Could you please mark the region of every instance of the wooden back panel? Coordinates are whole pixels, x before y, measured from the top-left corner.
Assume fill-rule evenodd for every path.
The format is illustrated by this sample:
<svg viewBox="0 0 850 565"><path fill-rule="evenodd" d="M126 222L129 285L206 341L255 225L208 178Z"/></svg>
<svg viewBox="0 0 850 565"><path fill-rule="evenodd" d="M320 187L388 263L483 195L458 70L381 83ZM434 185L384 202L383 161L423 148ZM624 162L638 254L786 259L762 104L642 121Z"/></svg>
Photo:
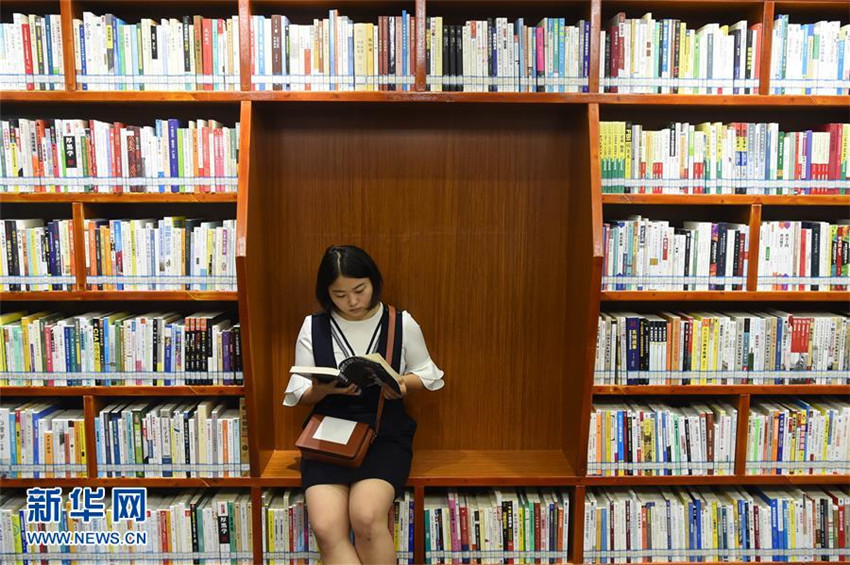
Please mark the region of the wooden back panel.
<svg viewBox="0 0 850 565"><path fill-rule="evenodd" d="M567 334L568 198L574 176L569 157L576 143L587 143L577 135L583 106L514 106L509 113L497 105L418 106L414 114L406 104L377 107L359 104L268 106L254 104L259 121L267 125L254 140L267 156L258 176L252 176L251 205L265 218L262 245L253 248L264 256L269 296L266 300L273 386L275 415L276 448L291 449L306 410L280 407L294 353L294 343L304 317L317 308L313 297L317 264L328 244L351 243L365 247L383 270L386 300L413 313L422 328L433 359L446 373L446 387L438 393L421 392L407 402L410 411L419 424L417 447L441 449L558 449L562 448L563 350Z"/></svg>

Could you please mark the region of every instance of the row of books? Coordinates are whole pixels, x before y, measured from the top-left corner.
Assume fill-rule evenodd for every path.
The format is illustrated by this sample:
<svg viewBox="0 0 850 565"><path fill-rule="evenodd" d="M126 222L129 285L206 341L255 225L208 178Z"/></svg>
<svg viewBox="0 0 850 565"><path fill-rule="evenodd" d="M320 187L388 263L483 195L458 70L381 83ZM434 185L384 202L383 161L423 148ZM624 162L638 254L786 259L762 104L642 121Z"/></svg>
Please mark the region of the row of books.
<svg viewBox="0 0 850 565"><path fill-rule="evenodd" d="M215 478L249 476L247 422L244 398L239 397L239 408L230 408L224 400L194 400L167 402L114 402L105 406L94 420L98 473L99 477L173 477L177 478L208 477Z"/></svg>
<svg viewBox="0 0 850 565"><path fill-rule="evenodd" d="M287 489L265 489L262 494L262 506L263 550L264 560L271 565L282 565L318 562L320 556L314 532L310 527L304 491ZM412 490L405 490L402 495L395 499L388 516L388 526L393 535L398 564L413 564L414 503Z"/></svg>
<svg viewBox="0 0 850 565"><path fill-rule="evenodd" d="M87 281L93 290L210 290L227 291L236 289L235 247L236 241L236 220L204 220L179 216L171 216L161 219L139 219L119 220L89 219L84 222Z"/></svg>
<svg viewBox="0 0 850 565"><path fill-rule="evenodd" d="M549 488L506 488L475 491L449 489L445 494L426 494L424 507L425 563L560 563L566 560L569 543L570 500L569 493Z"/></svg>
<svg viewBox="0 0 850 565"><path fill-rule="evenodd" d="M777 122L706 122L700 123L674 122L659 130L648 130L642 125L624 121L600 122L600 154L603 193L664 194L847 194L850 190L848 171L850 164L850 123L830 123L805 131L781 131Z"/></svg>
<svg viewBox="0 0 850 565"><path fill-rule="evenodd" d="M8 533L0 539L3 563L27 563L60 560L64 563L130 562L183 563L251 563L253 554L252 509L250 492L231 489L191 489L177 492L149 490L144 508L144 520L113 520L107 493L105 510L85 521L81 510L74 509L71 497L66 495L61 501L56 522L37 522L29 516L26 494L10 490L4 491L0 498L0 529ZM27 543L45 541L46 536L67 531L69 537L74 534L115 532L121 541L132 539L145 542L138 545L105 543L86 545L55 543ZM126 536L130 531L138 535Z"/></svg>
<svg viewBox="0 0 850 565"><path fill-rule="evenodd" d="M38 15L13 13L11 23L0 23L0 90L64 90L64 59L62 45L62 28L59 14Z"/></svg>
<svg viewBox="0 0 850 565"><path fill-rule="evenodd" d="M758 290L846 290L850 281L850 220L838 220L837 223L797 221L765 221L761 224L759 242Z"/></svg>
<svg viewBox="0 0 850 565"><path fill-rule="evenodd" d="M752 403L748 424L747 447L747 473L768 475L847 474L850 469L850 404L827 398L773 398Z"/></svg>
<svg viewBox="0 0 850 565"><path fill-rule="evenodd" d="M850 320L846 313L810 313L769 310L760 312L735 311L731 312L660 312L653 314L626 312L601 313L598 325L594 383L600 385L723 385L850 384Z"/></svg>
<svg viewBox="0 0 850 565"><path fill-rule="evenodd" d="M681 227L672 226L669 221L649 219L637 215L603 224L603 265L602 290L743 290L746 286L746 275L748 270L749 226L736 223L684 221Z"/></svg>
<svg viewBox="0 0 850 565"><path fill-rule="evenodd" d="M0 220L0 289L13 291L28 290L63 290L71 288L75 283L75 262L73 230L73 220L53 220L45 222L41 219Z"/></svg>
<svg viewBox="0 0 850 565"><path fill-rule="evenodd" d="M584 559L592 563L742 561L746 562L763 561L794 562L846 560L850 539L850 527L845 526L850 516L850 492L846 487L824 488L780 488L750 487L706 488L693 487L630 490L616 489L587 489L584 513Z"/></svg>
<svg viewBox="0 0 850 565"><path fill-rule="evenodd" d="M138 23L128 23L110 13L103 15L83 11L83 19L73 19L75 66L78 82L82 90L240 90L240 64L239 17L207 18L198 15L179 18L141 18Z"/></svg>
<svg viewBox="0 0 850 565"><path fill-rule="evenodd" d="M624 12L618 12L600 32L600 83L605 92L634 93L722 94L756 94L758 90L762 43L762 23L749 26L746 19L731 25L708 23L697 29L689 28L687 22L671 18L655 19L650 12L639 18L628 18Z"/></svg>
<svg viewBox="0 0 850 565"><path fill-rule="evenodd" d="M388 90L408 91L413 89L416 60L415 34L416 18L403 9L400 16L378 16L377 23L357 23L333 8L325 19L314 18L312 24L299 25L291 23L288 17L280 15L264 16L252 16L251 54L253 81L255 90L381 91Z"/></svg>
<svg viewBox="0 0 850 565"><path fill-rule="evenodd" d="M590 432L588 444L588 475L602 476L717 475L729 475L734 473L734 465L738 414L735 408L725 403L690 403L679 407L657 403L627 402L595 402L590 417Z"/></svg>
<svg viewBox="0 0 850 565"><path fill-rule="evenodd" d="M87 451L83 410L76 408L65 408L58 404L39 401L26 402L6 400L0 403L0 476L8 478L66 478L87 476Z"/></svg>
<svg viewBox="0 0 850 565"><path fill-rule="evenodd" d="M240 124L230 127L215 120L156 119L152 125L127 125L121 121L112 122L77 119L37 119L17 118L0 121L4 155L0 162L0 192L86 192L109 193L136 192L235 192L237 188L237 172Z"/></svg>
<svg viewBox="0 0 850 565"><path fill-rule="evenodd" d="M587 92L590 61L590 21L580 20L574 25L567 25L565 18L546 17L534 25L527 25L522 17L513 22L500 17L483 20L469 20L462 24L443 24L443 17L429 17L426 23L426 83L431 91L514 92Z"/></svg>
<svg viewBox="0 0 850 565"><path fill-rule="evenodd" d="M243 385L241 334L240 323L233 323L224 312L201 312L190 314L174 312L156 312L139 315L126 312L92 312L70 316L65 313L44 311L31 313L19 311L0 314L0 386L166 386L189 385Z"/></svg>
<svg viewBox="0 0 850 565"><path fill-rule="evenodd" d="M771 63L771 90L775 94L847 95L850 91L850 25L843 25L838 21L830 21L822 20L815 23L790 23L788 14L779 14L775 19L773 29Z"/></svg>

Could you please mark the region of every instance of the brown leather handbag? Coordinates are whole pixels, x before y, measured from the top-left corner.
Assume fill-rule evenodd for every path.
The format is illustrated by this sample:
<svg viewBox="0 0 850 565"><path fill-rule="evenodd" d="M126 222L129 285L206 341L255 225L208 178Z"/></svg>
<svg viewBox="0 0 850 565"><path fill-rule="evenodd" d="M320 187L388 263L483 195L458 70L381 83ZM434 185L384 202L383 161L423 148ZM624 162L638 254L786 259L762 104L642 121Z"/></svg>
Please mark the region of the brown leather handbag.
<svg viewBox="0 0 850 565"><path fill-rule="evenodd" d="M357 422L346 444L337 443L313 438L325 415L316 414L312 415L296 442L296 446L301 452L303 458L313 460L322 461L349 467L360 467L371 445L377 436L379 430L384 400L383 392L380 392L375 425L371 426L362 422ZM386 352L385 357L388 363L392 363L392 354L395 335L395 324L396 316L394 307L389 305L389 319Z"/></svg>

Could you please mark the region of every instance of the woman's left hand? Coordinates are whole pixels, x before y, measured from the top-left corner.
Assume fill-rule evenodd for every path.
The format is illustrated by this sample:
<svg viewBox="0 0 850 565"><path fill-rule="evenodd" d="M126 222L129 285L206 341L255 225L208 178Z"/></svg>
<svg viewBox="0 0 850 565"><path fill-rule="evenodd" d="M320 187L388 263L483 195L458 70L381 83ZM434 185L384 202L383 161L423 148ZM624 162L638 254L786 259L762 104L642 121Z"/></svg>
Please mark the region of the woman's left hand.
<svg viewBox="0 0 850 565"><path fill-rule="evenodd" d="M385 399L394 400L403 398L407 393L407 387L402 377L402 380L398 382L400 389L400 393L395 391L387 385L382 385L383 394Z"/></svg>

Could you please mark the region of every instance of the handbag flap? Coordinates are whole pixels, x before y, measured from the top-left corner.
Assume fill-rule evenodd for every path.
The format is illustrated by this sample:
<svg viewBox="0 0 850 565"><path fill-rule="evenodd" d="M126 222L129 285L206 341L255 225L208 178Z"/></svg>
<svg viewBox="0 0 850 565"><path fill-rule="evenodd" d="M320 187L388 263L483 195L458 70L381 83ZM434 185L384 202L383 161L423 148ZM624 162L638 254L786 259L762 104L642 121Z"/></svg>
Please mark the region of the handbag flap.
<svg viewBox="0 0 850 565"><path fill-rule="evenodd" d="M296 447L303 451L324 454L332 454L337 457L345 459L354 459L359 454L365 443L370 442L374 432L370 426L361 422L356 423L347 443L343 444L313 438L325 415L314 415L310 419L296 442Z"/></svg>

